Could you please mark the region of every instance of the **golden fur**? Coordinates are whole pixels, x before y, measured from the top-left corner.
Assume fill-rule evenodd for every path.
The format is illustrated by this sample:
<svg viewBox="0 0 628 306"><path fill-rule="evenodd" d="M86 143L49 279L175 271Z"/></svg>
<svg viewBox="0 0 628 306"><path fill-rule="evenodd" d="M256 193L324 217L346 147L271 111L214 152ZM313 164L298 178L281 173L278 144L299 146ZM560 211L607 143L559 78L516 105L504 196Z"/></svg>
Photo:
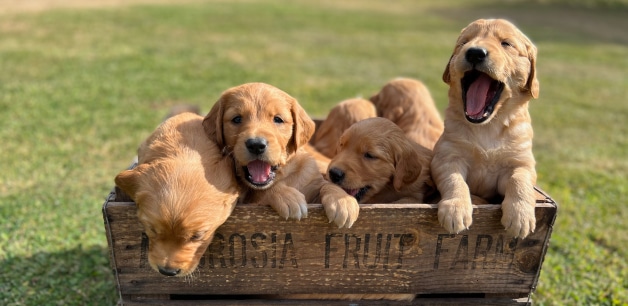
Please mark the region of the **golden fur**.
<svg viewBox="0 0 628 306"><path fill-rule="evenodd" d="M376 117L363 120L354 124L345 131L340 138L337 153L331 161L328 170L328 179L340 186L351 195L355 196L359 203L422 203L426 194L430 192L432 184L429 171L432 151L408 139L400 128L391 121L380 117Z"/></svg>
<svg viewBox="0 0 628 306"><path fill-rule="evenodd" d="M364 119L378 116L374 104L367 100L359 98L352 98L340 102L335 107L331 109L325 120L321 123L316 132L313 141L316 150L331 159L336 153L337 142L344 131L354 123Z"/></svg>
<svg viewBox="0 0 628 306"><path fill-rule="evenodd" d="M501 222L511 236L524 238L535 230L535 199L533 186L536 182L535 161L532 152L532 141L533 133L528 107L529 100L538 97L539 86L536 74L536 48L530 40L510 22L500 19L476 20L461 31L450 60L445 69L443 79L449 86L449 105L446 111L444 133L436 145L431 166L433 178L442 196L438 213L440 223L450 232L457 233L468 228L472 222L472 211L470 192L487 199L503 195Z"/></svg>
<svg viewBox="0 0 628 306"><path fill-rule="evenodd" d="M148 261L153 269L167 276L186 276L193 272L212 239L216 229L224 222L231 213L237 202L238 193L231 160L222 156L218 147L206 137L202 124L203 117L190 113L184 113L173 117L162 123L141 145L138 151L138 166L133 169L123 171L115 177L115 184L131 197L137 203L137 215L149 239Z"/></svg>
<svg viewBox="0 0 628 306"><path fill-rule="evenodd" d="M408 138L431 150L442 133L444 128L444 124L427 87L421 82L417 80L409 78L396 78L385 84L379 92L370 98L377 110L378 116L389 119L400 127L404 132Z"/></svg>
<svg viewBox="0 0 628 306"><path fill-rule="evenodd" d="M279 215L285 218L299 219L307 216L307 203L322 203L329 219L340 227L350 227L358 217L359 207L354 198L348 195L340 188L326 181L319 171L316 162L305 148L314 132L315 124L295 99L278 88L262 83L249 83L231 88L224 92L206 116L203 123L206 133L211 140L216 142L224 154L230 156L234 162L237 180L243 188L243 193L239 201L243 203L253 203L272 206Z"/></svg>

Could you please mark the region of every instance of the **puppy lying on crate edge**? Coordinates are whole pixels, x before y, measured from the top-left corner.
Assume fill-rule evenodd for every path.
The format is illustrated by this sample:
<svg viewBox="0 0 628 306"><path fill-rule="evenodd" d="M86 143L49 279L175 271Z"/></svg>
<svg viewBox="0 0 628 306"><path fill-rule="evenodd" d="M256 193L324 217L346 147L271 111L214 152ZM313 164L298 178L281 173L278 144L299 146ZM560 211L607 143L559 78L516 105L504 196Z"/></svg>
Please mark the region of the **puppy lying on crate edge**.
<svg viewBox="0 0 628 306"><path fill-rule="evenodd" d="M133 199L137 205L137 214L149 240L148 260L151 267L163 275L183 277L191 274L196 268L212 239L217 228L224 223L235 207L239 193L231 159L223 157L218 146L207 139L202 124L203 116L187 112L173 116L162 123L138 148L138 165L134 169L122 171L115 178L116 185Z"/></svg>
<svg viewBox="0 0 628 306"><path fill-rule="evenodd" d="M444 132L434 148L434 157L431 164L433 178L442 196L438 210L438 217L441 224L448 232L457 233L470 227L472 223L472 208L469 194L472 193L487 199L503 195L501 223L511 236L524 238L534 231L536 227L534 185L536 181L535 161L532 151L533 132L527 103L539 95L539 84L536 73L537 48L514 24L502 19L479 20L473 22L461 31L452 55L444 71L443 79L449 86L449 105L446 111Z"/></svg>
<svg viewBox="0 0 628 306"><path fill-rule="evenodd" d="M409 139L400 127L386 118L375 117L362 120L352 125L343 133L338 142L336 154L331 160L328 170L328 179L339 186L361 203L423 203L427 195L434 194L435 188L430 176L430 164L432 157L432 151Z"/></svg>

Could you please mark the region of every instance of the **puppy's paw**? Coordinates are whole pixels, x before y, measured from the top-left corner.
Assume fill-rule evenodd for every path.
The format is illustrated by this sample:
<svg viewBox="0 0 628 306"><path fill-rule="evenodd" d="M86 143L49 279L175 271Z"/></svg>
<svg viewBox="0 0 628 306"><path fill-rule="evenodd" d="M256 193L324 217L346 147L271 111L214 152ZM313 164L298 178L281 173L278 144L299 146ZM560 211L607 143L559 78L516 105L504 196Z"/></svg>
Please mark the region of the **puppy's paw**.
<svg viewBox="0 0 628 306"><path fill-rule="evenodd" d="M450 233L458 233L469 228L472 223L472 217L473 209L471 203L462 199L449 199L447 200L441 200L438 205L438 218L441 225Z"/></svg>
<svg viewBox="0 0 628 306"><path fill-rule="evenodd" d="M508 234L512 235L513 237L524 238L534 232L536 226L535 207L532 203L527 203L524 201L509 202L505 201L502 204L502 215L501 222Z"/></svg>
<svg viewBox="0 0 628 306"><path fill-rule="evenodd" d="M270 198L268 200L269 205L274 208L277 213L282 217L286 219L295 219L299 220L303 218L307 217L307 203L305 197L301 192L294 188L289 187L281 190L281 192L276 193L278 196Z"/></svg>
<svg viewBox="0 0 628 306"><path fill-rule="evenodd" d="M330 222L334 222L339 228L344 228L342 227L350 228L357 219L359 214L359 205L357 201L354 197L350 196L343 191L344 195L336 197L329 195L322 198L323 205L327 216Z"/></svg>

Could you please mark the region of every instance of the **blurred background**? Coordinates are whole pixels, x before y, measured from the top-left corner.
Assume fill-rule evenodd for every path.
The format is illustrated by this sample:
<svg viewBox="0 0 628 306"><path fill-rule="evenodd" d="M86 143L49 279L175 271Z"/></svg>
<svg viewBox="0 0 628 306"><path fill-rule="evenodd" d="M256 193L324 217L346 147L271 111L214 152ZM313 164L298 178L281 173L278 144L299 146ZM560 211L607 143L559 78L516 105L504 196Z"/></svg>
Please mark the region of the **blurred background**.
<svg viewBox="0 0 628 306"><path fill-rule="evenodd" d="M628 0L605 0L492 1L486 0L313 1L93 0L0 0L0 259L0 305L114 305L118 299L109 260L101 207L113 184L114 176L129 165L140 142L150 133L174 104L197 104L205 114L224 89L251 81L269 82L294 96L313 117L323 117L336 102L353 97L371 97L390 79L401 76L419 79L429 87L442 114L447 103L447 88L440 78L462 28L477 18L505 17L517 25L537 45L540 98L530 103L535 135L534 152L537 159L538 184L559 203L558 216L533 301L539 305L628 305L628 149Z"/></svg>

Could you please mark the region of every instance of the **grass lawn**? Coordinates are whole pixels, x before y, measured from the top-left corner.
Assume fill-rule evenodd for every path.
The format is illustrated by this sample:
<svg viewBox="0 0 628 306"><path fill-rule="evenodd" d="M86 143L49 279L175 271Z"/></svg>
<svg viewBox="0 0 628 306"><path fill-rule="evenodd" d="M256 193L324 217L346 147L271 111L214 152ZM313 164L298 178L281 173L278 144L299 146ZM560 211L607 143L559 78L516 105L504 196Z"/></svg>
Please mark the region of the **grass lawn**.
<svg viewBox="0 0 628 306"><path fill-rule="evenodd" d="M513 21L539 46L538 71L541 87L540 98L531 103L539 185L559 203L559 213L534 299L537 305L628 305L628 136L628 5L625 0L607 1L598 6L583 0L581 5L561 6L552 0L540 5L523 1L330 1L250 1L187 1L176 5L165 2L118 6L55 6L51 9L0 10L0 267L0 305L114 305L118 299L109 263L101 206L112 186L114 176L128 165L140 141L154 129L172 105L183 103L198 104L205 113L225 88L247 82L260 81L275 85L296 97L312 116L323 116L337 101L356 96L370 97L387 81L398 76L416 77L427 83L441 111L445 109L447 88L440 79L460 29L478 17L504 17Z"/></svg>

